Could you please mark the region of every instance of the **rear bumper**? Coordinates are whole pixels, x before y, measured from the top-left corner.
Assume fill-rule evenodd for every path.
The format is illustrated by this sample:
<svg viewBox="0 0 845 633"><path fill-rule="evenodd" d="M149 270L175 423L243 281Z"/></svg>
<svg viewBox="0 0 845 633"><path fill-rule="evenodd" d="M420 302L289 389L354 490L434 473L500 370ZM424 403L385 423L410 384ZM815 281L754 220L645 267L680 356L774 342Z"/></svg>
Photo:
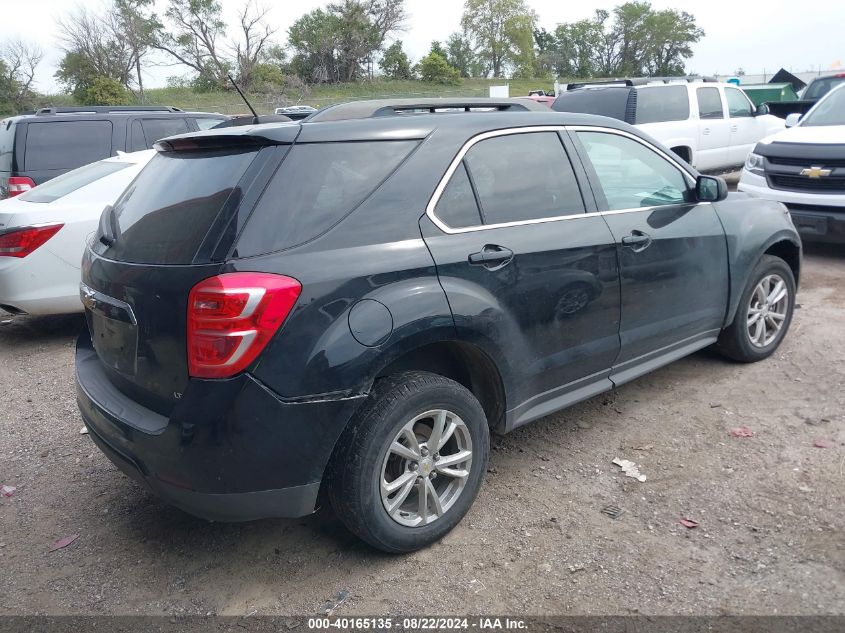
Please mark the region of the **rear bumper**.
<svg viewBox="0 0 845 633"><path fill-rule="evenodd" d="M79 298L79 288L80 271L55 255L43 246L24 258L0 257L0 305L7 305L25 313L33 315L61 314L82 312L83 308Z"/></svg>
<svg viewBox="0 0 845 633"><path fill-rule="evenodd" d="M845 195L837 194L820 194L796 192L773 189L768 186L766 179L743 170L742 177L737 190L759 197L780 202L787 206L795 226L804 241L815 241L837 243L845 243Z"/></svg>
<svg viewBox="0 0 845 633"><path fill-rule="evenodd" d="M128 398L110 382L85 332L78 342L76 359L77 401L91 439L119 469L169 503L199 517L221 521L242 521L272 517L300 517L315 511L322 475L339 436L361 399L298 403L284 402L246 374L227 381L193 381L169 416L164 416Z"/></svg>

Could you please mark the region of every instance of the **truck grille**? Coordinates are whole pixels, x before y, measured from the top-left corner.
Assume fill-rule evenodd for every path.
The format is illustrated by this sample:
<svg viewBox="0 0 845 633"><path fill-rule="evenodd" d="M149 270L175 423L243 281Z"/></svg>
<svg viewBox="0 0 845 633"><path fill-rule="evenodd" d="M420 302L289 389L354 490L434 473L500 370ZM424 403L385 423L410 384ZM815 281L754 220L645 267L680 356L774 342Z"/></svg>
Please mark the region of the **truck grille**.
<svg viewBox="0 0 845 633"><path fill-rule="evenodd" d="M833 159L809 160L805 158L795 158L771 156L767 156L768 162L773 165L795 166L804 168L812 166L817 166L831 169L841 167L845 167L845 159Z"/></svg>
<svg viewBox="0 0 845 633"><path fill-rule="evenodd" d="M808 178L808 177L794 175L772 174L769 177L771 187L776 189L825 193L834 193L845 192L845 177Z"/></svg>

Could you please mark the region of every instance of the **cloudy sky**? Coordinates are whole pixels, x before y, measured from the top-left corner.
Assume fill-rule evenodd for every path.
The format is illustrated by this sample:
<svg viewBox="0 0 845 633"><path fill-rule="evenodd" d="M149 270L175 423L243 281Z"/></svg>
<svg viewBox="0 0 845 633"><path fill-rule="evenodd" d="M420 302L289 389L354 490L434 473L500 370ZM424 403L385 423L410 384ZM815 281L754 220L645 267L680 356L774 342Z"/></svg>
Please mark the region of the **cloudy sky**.
<svg viewBox="0 0 845 633"><path fill-rule="evenodd" d="M781 67L797 71L838 68L845 62L845 40L842 36L842 26L845 22L845 3L834 0L805 4L797 0L678 0L674 2L652 0L655 9L673 7L691 12L707 35L695 48L695 54L687 67L689 71L705 74L729 74L741 66L749 74L776 70ZM74 0L0 0L0 39L20 35L41 45L46 53L37 77L38 89L53 93L57 88L53 75L62 53L58 45L56 20L75 6ZM432 40L443 39L458 29L463 2L459 0L406 0L409 16L405 32L399 35L412 58L416 59L426 53ZM539 15L541 25L552 30L556 24L590 17L596 8L611 8L620 2L612 0L527 0ZM283 42L288 27L303 13L326 4L327 0L298 0L294 2L265 0L263 4L272 8L268 18L279 30L276 36ZM150 86L163 86L168 76L186 74L184 67L161 66L150 69L147 81ZM232 24L243 0L221 0L228 23ZM96 7L100 0L85 0L85 6ZM166 0L158 0L160 11L166 4Z"/></svg>

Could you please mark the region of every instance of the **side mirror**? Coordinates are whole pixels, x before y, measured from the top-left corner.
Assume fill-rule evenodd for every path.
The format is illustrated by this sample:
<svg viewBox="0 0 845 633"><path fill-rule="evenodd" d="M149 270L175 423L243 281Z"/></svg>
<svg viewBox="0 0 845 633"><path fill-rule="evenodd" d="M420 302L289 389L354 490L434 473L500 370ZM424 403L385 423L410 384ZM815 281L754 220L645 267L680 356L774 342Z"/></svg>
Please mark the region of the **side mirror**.
<svg viewBox="0 0 845 633"><path fill-rule="evenodd" d="M793 127L798 124L802 117L802 113L791 113L786 117L785 122L785 127L789 128Z"/></svg>
<svg viewBox="0 0 845 633"><path fill-rule="evenodd" d="M728 192L728 187L726 181L720 177L702 175L697 178L695 190L698 202L717 202L727 198Z"/></svg>
<svg viewBox="0 0 845 633"><path fill-rule="evenodd" d="M764 103L756 107L755 116L762 116L770 114L770 110L769 106L765 103Z"/></svg>

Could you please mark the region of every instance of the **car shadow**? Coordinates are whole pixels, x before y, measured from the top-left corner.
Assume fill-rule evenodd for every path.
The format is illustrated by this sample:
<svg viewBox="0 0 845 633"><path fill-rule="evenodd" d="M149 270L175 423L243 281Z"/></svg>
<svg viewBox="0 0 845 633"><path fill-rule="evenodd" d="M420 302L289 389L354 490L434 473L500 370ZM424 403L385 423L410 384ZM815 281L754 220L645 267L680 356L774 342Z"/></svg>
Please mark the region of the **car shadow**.
<svg viewBox="0 0 845 633"><path fill-rule="evenodd" d="M16 341L37 342L45 342L76 337L82 329L84 324L84 318L82 314L45 316L13 315L0 311L0 342L7 343L12 343Z"/></svg>

